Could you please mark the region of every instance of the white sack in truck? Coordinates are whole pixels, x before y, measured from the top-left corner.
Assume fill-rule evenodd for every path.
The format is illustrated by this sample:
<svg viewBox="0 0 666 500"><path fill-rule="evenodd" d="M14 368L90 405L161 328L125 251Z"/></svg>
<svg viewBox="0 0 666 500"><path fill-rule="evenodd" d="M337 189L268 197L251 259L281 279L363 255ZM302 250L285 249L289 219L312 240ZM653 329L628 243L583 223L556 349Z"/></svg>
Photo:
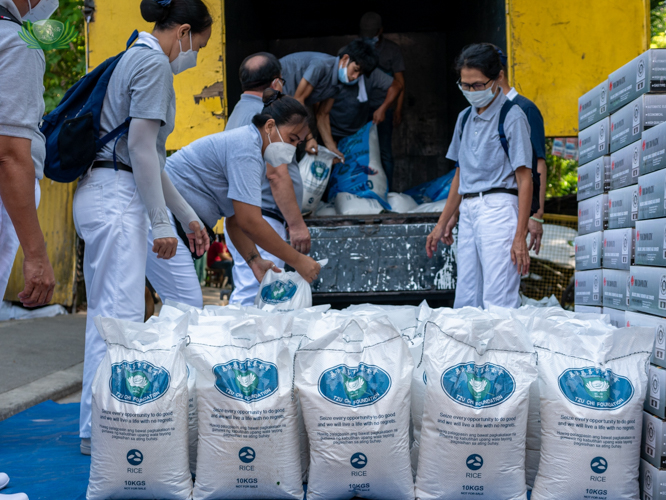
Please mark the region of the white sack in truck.
<svg viewBox="0 0 666 500"><path fill-rule="evenodd" d="M415 490L417 499L445 500L465 498L471 496L497 500L526 500L525 467L525 439L528 411L529 388L537 376L536 357L522 325L515 320L482 320L472 321L434 312L426 326L424 356L424 364L428 382L424 403L420 446Z"/></svg>
<svg viewBox="0 0 666 500"><path fill-rule="evenodd" d="M299 349L295 359L295 383L300 399L310 445L310 465L307 500L350 499L356 497L372 500L413 500L414 494L409 452L410 394L411 376L414 364L408 349L399 332L387 319L346 318L340 326L322 321L315 324L314 329L330 328L327 334Z"/></svg>
<svg viewBox="0 0 666 500"><path fill-rule="evenodd" d="M326 203L320 202L314 212L314 216L320 217L323 216L328 216L337 215L334 203Z"/></svg>
<svg viewBox="0 0 666 500"><path fill-rule="evenodd" d="M390 204L392 212L401 213L407 213L418 206L415 200L410 196L406 194L390 192L388 194L388 203Z"/></svg>
<svg viewBox="0 0 666 500"><path fill-rule="evenodd" d="M92 450L90 476L86 500L138 499L188 500L192 496L192 485L188 453L188 401L187 370L182 351L187 333L188 316L173 324L168 322L148 324L134 323L116 319L97 317L94 323L107 345L107 351L94 377L92 388Z"/></svg>
<svg viewBox="0 0 666 500"><path fill-rule="evenodd" d="M337 156L325 147L319 146L317 155L306 154L298 164L303 184L303 194L301 212L306 213L313 212L317 207L326 189L331 172L333 161Z"/></svg>
<svg viewBox="0 0 666 500"><path fill-rule="evenodd" d="M532 493L532 500L574 499L617 500L634 500L639 498L638 470L639 466L643 404L645 399L647 382L647 368L654 341L654 330L634 327L608 330L590 334L580 334L564 325L544 328L540 322L534 334L539 363L539 390L541 401L541 444L539 468Z"/></svg>
<svg viewBox="0 0 666 500"><path fill-rule="evenodd" d="M310 285L298 272L292 271L288 272L282 269L281 272L267 271L260 285L259 291L255 298L255 306L260 309L272 312L285 312L312 307L312 294ZM327 264L328 260L324 259L317 262L323 267Z"/></svg>
<svg viewBox="0 0 666 500"><path fill-rule="evenodd" d="M292 319L282 315L266 318L255 318L240 320L230 317L217 317L217 324L191 325L189 329L190 342L186 350L187 359L197 370L197 398L199 421L199 439L194 500L247 499L303 499L303 494L296 403L292 397L293 361L288 348L289 337L283 335L291 328Z"/></svg>
<svg viewBox="0 0 666 500"><path fill-rule="evenodd" d="M369 215L381 213L384 209L378 201L372 198L364 198L348 193L343 192L337 195L334 202L335 209L337 215Z"/></svg>

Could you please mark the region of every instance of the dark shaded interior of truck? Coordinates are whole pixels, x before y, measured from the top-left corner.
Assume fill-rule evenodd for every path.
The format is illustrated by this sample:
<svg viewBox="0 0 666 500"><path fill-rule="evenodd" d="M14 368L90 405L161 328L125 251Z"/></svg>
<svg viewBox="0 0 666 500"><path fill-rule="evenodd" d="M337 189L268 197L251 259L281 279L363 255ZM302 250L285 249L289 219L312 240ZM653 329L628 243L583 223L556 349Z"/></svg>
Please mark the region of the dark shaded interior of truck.
<svg viewBox="0 0 666 500"><path fill-rule="evenodd" d="M481 0L451 1L419 0L412 2L390 0L380 1L359 1L271 2L263 0L227 0L225 4L227 87L230 111L238 100L241 92L237 68L247 55L260 51L269 51L280 57L297 51L318 51L336 55L339 49L358 36L359 21L364 12L375 11L382 16L385 35L401 46L405 62L406 92L402 124L394 129L393 148L395 159L394 190L399 192L443 175L454 166L445 157L458 113L468 105L456 85L457 77L453 69L455 59L465 45L476 42L491 42L506 50L505 2L496 0Z"/></svg>

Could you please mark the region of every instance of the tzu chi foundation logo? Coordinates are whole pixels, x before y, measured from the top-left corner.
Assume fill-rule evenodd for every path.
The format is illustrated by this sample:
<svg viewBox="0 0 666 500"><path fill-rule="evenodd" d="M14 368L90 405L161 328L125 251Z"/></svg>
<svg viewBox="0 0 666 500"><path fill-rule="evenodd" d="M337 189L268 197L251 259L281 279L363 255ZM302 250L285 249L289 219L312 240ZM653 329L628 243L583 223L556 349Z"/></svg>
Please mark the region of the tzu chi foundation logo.
<svg viewBox="0 0 666 500"><path fill-rule="evenodd" d="M28 21L24 22L18 36L27 43L29 49L41 49L45 51L63 49L69 48L71 43L78 35L77 31L67 22L63 23L59 21L50 19L32 23Z"/></svg>

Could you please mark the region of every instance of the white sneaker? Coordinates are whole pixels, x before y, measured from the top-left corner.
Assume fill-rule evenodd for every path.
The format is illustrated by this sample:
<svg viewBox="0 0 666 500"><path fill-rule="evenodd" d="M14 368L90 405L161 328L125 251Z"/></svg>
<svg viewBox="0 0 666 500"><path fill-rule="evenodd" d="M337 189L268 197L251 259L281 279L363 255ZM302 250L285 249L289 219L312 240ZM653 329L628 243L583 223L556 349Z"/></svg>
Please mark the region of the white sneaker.
<svg viewBox="0 0 666 500"><path fill-rule="evenodd" d="M0 494L0 500L29 500L28 496L24 493L18 493L14 494Z"/></svg>
<svg viewBox="0 0 666 500"><path fill-rule="evenodd" d="M83 455L86 455L90 456L91 454L91 439L89 438L81 438L80 450Z"/></svg>
<svg viewBox="0 0 666 500"><path fill-rule="evenodd" d="M0 489L1 489L5 488L8 484L9 482L9 478L7 474L5 473L1 473L0 471Z"/></svg>

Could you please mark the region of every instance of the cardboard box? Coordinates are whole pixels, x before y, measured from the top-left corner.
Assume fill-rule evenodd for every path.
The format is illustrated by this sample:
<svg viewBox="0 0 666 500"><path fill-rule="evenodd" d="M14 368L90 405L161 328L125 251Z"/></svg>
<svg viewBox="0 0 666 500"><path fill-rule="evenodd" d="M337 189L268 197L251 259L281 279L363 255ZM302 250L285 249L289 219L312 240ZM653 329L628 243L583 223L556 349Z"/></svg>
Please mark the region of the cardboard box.
<svg viewBox="0 0 666 500"><path fill-rule="evenodd" d="M666 121L666 94L658 94L656 95L642 95L610 116L611 123L610 142L611 140L610 149L612 153L642 139L642 132L648 129Z"/></svg>
<svg viewBox="0 0 666 500"><path fill-rule="evenodd" d="M651 364L649 369L648 382L648 390L646 396L646 400L644 404L644 409L651 414L663 419L665 418L666 386L666 369Z"/></svg>
<svg viewBox="0 0 666 500"><path fill-rule="evenodd" d="M603 269L603 297L604 315L607 308L612 308L620 310L626 310L629 305L630 283L630 276L629 271L609 269ZM622 318L622 326L624 322L624 318Z"/></svg>
<svg viewBox="0 0 666 500"><path fill-rule="evenodd" d="M604 229L608 220L609 207L607 194L601 194L601 195L583 200L578 203L578 234L581 235L599 231ZM630 189L629 187L623 189Z"/></svg>
<svg viewBox="0 0 666 500"><path fill-rule="evenodd" d="M602 194L610 189L611 173L611 160L610 156L604 156L594 160L591 162L578 167L578 179L577 200L579 201Z"/></svg>
<svg viewBox="0 0 666 500"><path fill-rule="evenodd" d="M592 233L578 236L574 239L575 257L575 262L576 270L585 270L601 268L603 241L603 231L600 231Z"/></svg>
<svg viewBox="0 0 666 500"><path fill-rule="evenodd" d="M607 117L592 125L579 133L578 137L579 141L579 164L586 164L602 156L610 154L610 117Z"/></svg>
<svg viewBox="0 0 666 500"><path fill-rule="evenodd" d="M602 309L603 314L608 314L610 318L610 323L617 328L621 328L625 326L625 311L604 306Z"/></svg>
<svg viewBox="0 0 666 500"><path fill-rule="evenodd" d="M634 257L635 239L635 230L632 228L617 229L607 230L603 232L604 245L603 246L603 264L604 268L613 269L629 270Z"/></svg>
<svg viewBox="0 0 666 500"><path fill-rule="evenodd" d="M666 267L666 218L636 221L636 237L635 264L638 265L662 267Z"/></svg>
<svg viewBox="0 0 666 500"><path fill-rule="evenodd" d="M644 175L651 172L661 169L666 168L666 121L642 132L642 158L640 170L640 175Z"/></svg>
<svg viewBox="0 0 666 500"><path fill-rule="evenodd" d="M579 109L578 118L579 130L583 130L591 125L608 116L609 116L608 96L609 92L609 81L605 80L594 88L583 95L578 99Z"/></svg>
<svg viewBox="0 0 666 500"><path fill-rule="evenodd" d="M575 304L598 306L602 306L603 300L603 274L601 269L596 270L578 271L575 272Z"/></svg>
<svg viewBox="0 0 666 500"><path fill-rule="evenodd" d="M641 500L666 500L666 470L660 470L645 460L640 460L640 474L639 481Z"/></svg>
<svg viewBox="0 0 666 500"><path fill-rule="evenodd" d="M662 169L639 177L638 184L639 189L638 192L639 199L638 216L639 220L651 219L663 217L666 217L666 199L665 195L666 175L666 169Z"/></svg>
<svg viewBox="0 0 666 500"><path fill-rule="evenodd" d="M609 75L609 112L613 113L635 99L640 95L650 92L666 92L666 50L656 49L650 49Z"/></svg>
<svg viewBox="0 0 666 500"><path fill-rule="evenodd" d="M639 266L631 266L630 270L631 278L631 284L630 309L635 311L644 312L650 314L663 315L666 311L666 269L657 267Z"/></svg>
<svg viewBox="0 0 666 500"><path fill-rule="evenodd" d="M635 222L638 218L638 196L639 190L637 185L632 185L616 190L611 190L608 194L608 204L609 208L607 229L613 229L631 227L635 227ZM579 202L579 211L580 206L583 202Z"/></svg>
<svg viewBox="0 0 666 500"><path fill-rule="evenodd" d="M642 143L640 140L611 154L611 176L610 189L613 190L637 183L638 179L641 159Z"/></svg>
<svg viewBox="0 0 666 500"><path fill-rule="evenodd" d="M655 343L651 363L661 367L666 368L666 318L632 311L626 311L625 316L626 327L651 327L655 329Z"/></svg>
<svg viewBox="0 0 666 500"><path fill-rule="evenodd" d="M574 310L576 313L599 314L599 315L603 314L603 312L602 307L592 306L588 306L579 304L575 304L574 306Z"/></svg>

